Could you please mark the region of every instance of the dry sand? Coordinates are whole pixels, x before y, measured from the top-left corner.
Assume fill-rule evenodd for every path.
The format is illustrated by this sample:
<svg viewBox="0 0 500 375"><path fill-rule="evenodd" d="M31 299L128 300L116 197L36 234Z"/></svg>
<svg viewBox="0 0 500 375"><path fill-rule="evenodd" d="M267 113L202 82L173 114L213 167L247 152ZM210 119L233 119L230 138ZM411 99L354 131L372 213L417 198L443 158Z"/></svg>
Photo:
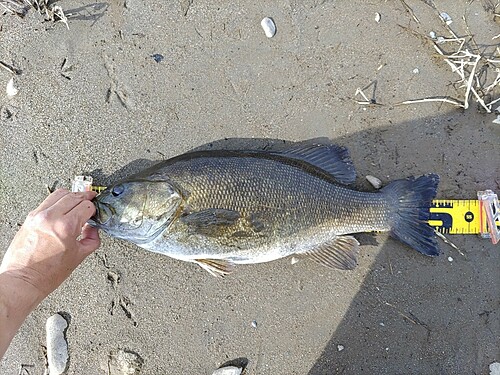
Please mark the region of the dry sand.
<svg viewBox="0 0 500 375"><path fill-rule="evenodd" d="M405 0L421 22L417 24L400 1L278 1L234 2L133 0L90 3L72 0L59 2L69 16L69 31L63 23L46 22L33 10L24 18L0 16L0 60L23 70L14 80L19 92L12 100L1 96L0 217L0 249L5 249L28 212L46 196L45 185L69 186L74 174L90 173L103 185L144 165L226 137L298 140L325 136L348 147L358 171L358 187L371 189L362 176L373 174L386 182L398 178L432 172L441 174L439 197L469 199L484 187L500 191L500 127L492 122L496 115L478 113L474 100L467 112L443 103L392 105L403 100L440 95L463 96L463 91L450 84L457 78L428 42L398 25L426 34L448 35L435 11L423 1ZM475 236L455 236L451 238L467 256L463 257L443 243L441 257L429 259L385 236L360 235L362 254L359 267L351 272L332 271L306 260L292 266L289 259L258 265L244 266L222 281L198 268L105 236L102 247L78 268L71 277L30 315L0 363L1 374L43 374L46 319L55 312L64 311L72 317L67 333L70 355L69 374L118 374L113 361L119 348L138 353L143 360L142 374L209 374L222 363L239 357L248 358L247 374L487 374L489 364L500 359L500 247ZM465 35L464 13L478 44L495 45L500 29L485 6L496 1L449 1L439 1L439 9L450 13L455 31ZM376 100L386 106L362 106L353 101L355 90L377 80ZM267 39L259 23L265 15L274 18L278 31L274 38ZM0 68L0 82L5 86L13 74ZM156 63L153 54L161 54L165 59Z"/></svg>

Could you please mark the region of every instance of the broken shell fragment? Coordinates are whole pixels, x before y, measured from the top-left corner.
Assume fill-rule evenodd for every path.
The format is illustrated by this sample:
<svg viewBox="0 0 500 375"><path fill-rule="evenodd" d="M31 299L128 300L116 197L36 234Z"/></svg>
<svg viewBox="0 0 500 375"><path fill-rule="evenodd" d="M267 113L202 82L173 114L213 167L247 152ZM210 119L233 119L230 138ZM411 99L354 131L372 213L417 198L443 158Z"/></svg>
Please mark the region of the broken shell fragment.
<svg viewBox="0 0 500 375"><path fill-rule="evenodd" d="M381 18L380 12L379 14L378 11L375 15L375 20L378 24L380 22Z"/></svg>
<svg viewBox="0 0 500 375"><path fill-rule="evenodd" d="M268 38L272 38L276 33L276 26L272 18L266 17L261 21L261 25L265 33L265 34Z"/></svg>
<svg viewBox="0 0 500 375"><path fill-rule="evenodd" d="M451 17L450 17L448 13L444 12L442 12L441 14L440 12L440 18L443 19L441 20L447 24L445 25L449 25L453 22Z"/></svg>
<svg viewBox="0 0 500 375"><path fill-rule="evenodd" d="M19 91L14 85L14 78L11 78L8 83L6 89L6 93L8 98L12 98L13 96L17 95Z"/></svg>
<svg viewBox="0 0 500 375"><path fill-rule="evenodd" d="M380 189L381 188L382 184L381 180L376 177L369 175L367 175L366 178L369 183L376 189Z"/></svg>

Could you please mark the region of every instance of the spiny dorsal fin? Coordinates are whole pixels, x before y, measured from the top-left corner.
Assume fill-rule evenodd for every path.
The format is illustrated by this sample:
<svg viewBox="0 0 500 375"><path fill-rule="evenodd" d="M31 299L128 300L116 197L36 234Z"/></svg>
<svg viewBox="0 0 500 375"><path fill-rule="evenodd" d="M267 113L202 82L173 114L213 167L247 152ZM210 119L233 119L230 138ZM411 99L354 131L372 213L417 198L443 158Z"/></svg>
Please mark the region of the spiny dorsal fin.
<svg viewBox="0 0 500 375"><path fill-rule="evenodd" d="M201 267L207 271L212 275L216 277L223 277L228 274L232 272L234 268L234 264L229 261L220 259L196 259L195 262Z"/></svg>
<svg viewBox="0 0 500 375"><path fill-rule="evenodd" d="M308 251L303 255L306 255L315 261L329 268L335 268L343 270L353 270L357 265L357 260L359 252L359 243L353 236L341 236L322 244L316 249Z"/></svg>
<svg viewBox="0 0 500 375"><path fill-rule="evenodd" d="M356 178L356 173L348 152L347 148L332 144L309 144L307 145L294 146L278 153L280 154L295 159L300 160L317 167L323 170L334 177L339 182L343 184L350 184L354 182Z"/></svg>

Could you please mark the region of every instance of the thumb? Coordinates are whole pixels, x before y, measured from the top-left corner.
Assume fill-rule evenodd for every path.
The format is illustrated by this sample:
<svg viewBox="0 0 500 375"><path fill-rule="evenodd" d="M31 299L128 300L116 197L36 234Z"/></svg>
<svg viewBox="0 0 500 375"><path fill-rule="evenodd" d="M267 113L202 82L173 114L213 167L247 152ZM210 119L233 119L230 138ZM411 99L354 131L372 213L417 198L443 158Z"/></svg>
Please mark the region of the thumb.
<svg viewBox="0 0 500 375"><path fill-rule="evenodd" d="M85 224L82 230L81 239L79 240L80 244L80 248L83 253L84 257L89 255L97 249L100 245L100 239L98 229L89 225L90 224Z"/></svg>

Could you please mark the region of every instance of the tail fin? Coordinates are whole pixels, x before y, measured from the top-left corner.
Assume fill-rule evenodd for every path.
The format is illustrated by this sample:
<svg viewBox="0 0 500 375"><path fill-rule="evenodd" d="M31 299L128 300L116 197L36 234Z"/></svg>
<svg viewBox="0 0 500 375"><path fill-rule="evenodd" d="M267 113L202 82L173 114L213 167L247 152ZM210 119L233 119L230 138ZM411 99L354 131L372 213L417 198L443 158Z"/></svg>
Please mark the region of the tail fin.
<svg viewBox="0 0 500 375"><path fill-rule="evenodd" d="M423 254L430 256L435 256L439 254L439 249L433 228L426 223L430 217L430 208L432 200L435 196L439 181L439 176L435 174L427 174L416 179L413 177L403 180L397 180L391 183L382 189L382 192L387 195L390 203L396 210L390 233L392 236Z"/></svg>

